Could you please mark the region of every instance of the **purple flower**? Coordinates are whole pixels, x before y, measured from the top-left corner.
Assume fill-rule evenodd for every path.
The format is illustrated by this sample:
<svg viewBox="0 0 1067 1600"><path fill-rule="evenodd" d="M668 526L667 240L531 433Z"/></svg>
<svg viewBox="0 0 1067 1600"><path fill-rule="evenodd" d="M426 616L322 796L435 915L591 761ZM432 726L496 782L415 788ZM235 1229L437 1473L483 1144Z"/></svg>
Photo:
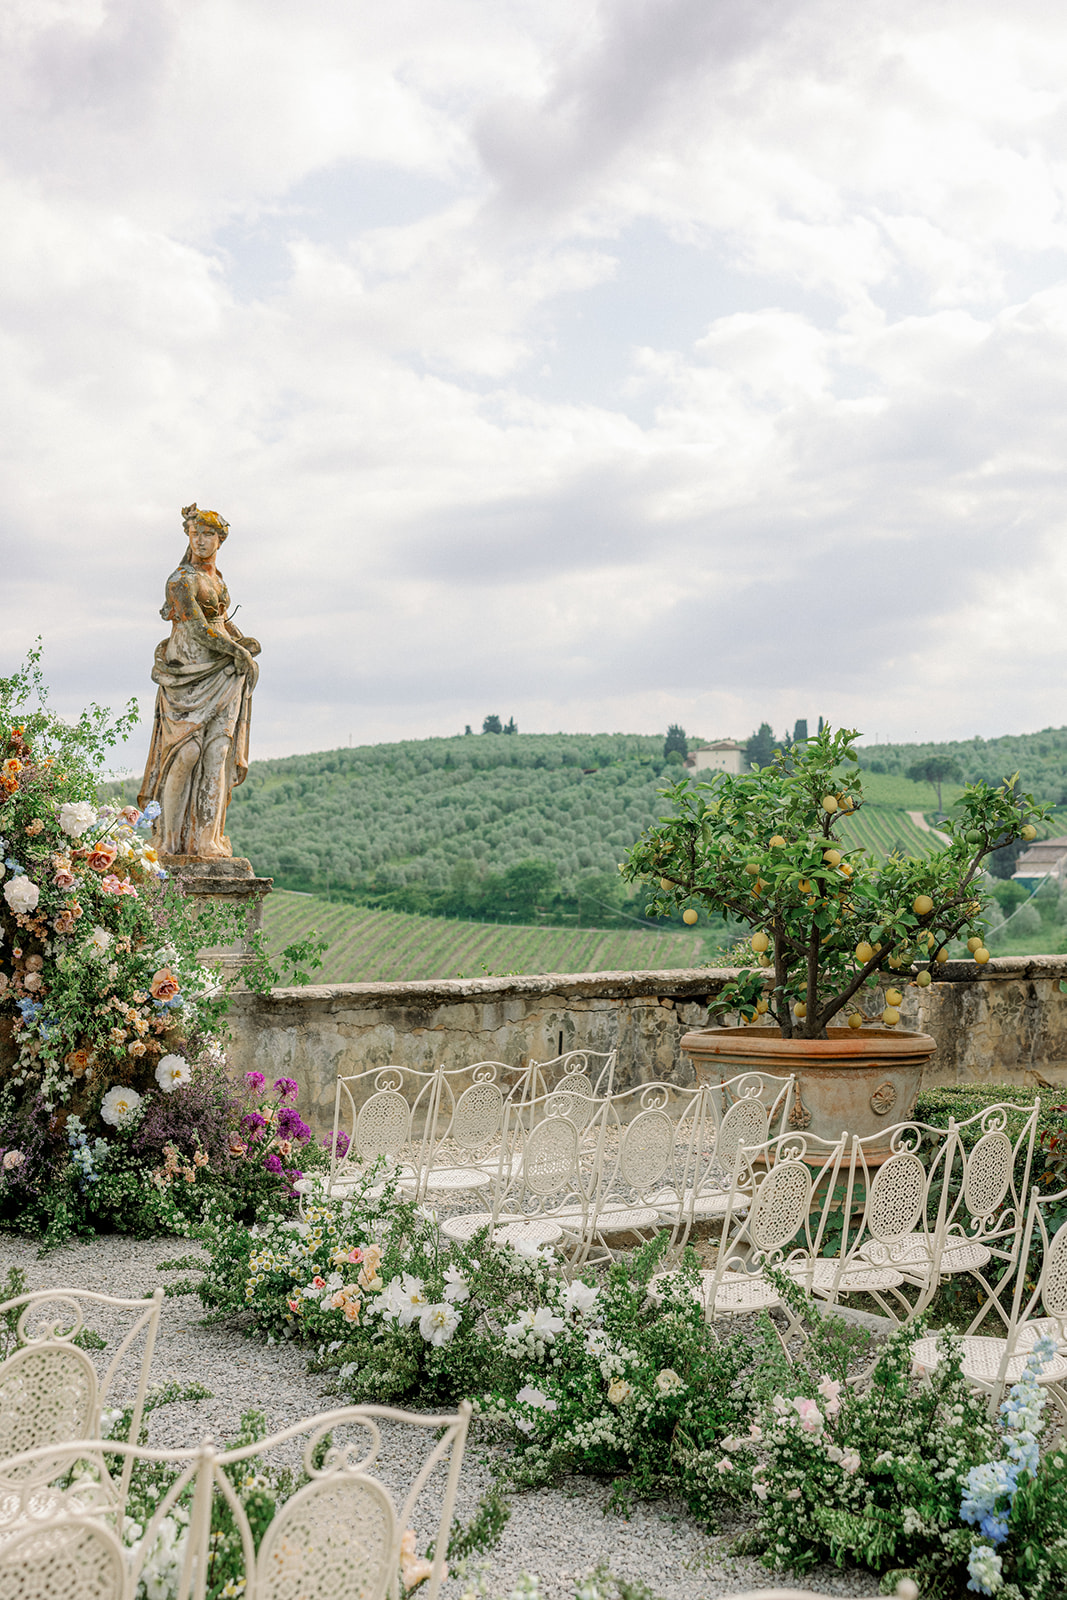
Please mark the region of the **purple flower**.
<svg viewBox="0 0 1067 1600"><path fill-rule="evenodd" d="M283 1077L275 1081L273 1088L278 1091L282 1099L297 1098L299 1091L299 1086L293 1078Z"/></svg>
<svg viewBox="0 0 1067 1600"><path fill-rule="evenodd" d="M264 1075L257 1071L250 1071L245 1073L245 1081L253 1091L257 1093L263 1089L266 1081Z"/></svg>
<svg viewBox="0 0 1067 1600"><path fill-rule="evenodd" d="M241 1124L250 1140L256 1140L260 1138L268 1125L265 1118L259 1112L251 1112L242 1117Z"/></svg>
<svg viewBox="0 0 1067 1600"><path fill-rule="evenodd" d="M311 1137L311 1130L303 1121L299 1113L293 1107L283 1106L279 1111L275 1120L275 1126L277 1134L281 1139L304 1141Z"/></svg>
<svg viewBox="0 0 1067 1600"><path fill-rule="evenodd" d="M334 1154L339 1159L346 1155L350 1145L350 1138L344 1130L337 1130ZM324 1135L321 1142L325 1150L330 1150L331 1142L331 1135Z"/></svg>
<svg viewBox="0 0 1067 1600"><path fill-rule="evenodd" d="M284 1171L282 1160L277 1154L272 1152L268 1154L264 1161L264 1166L268 1172L276 1174L280 1174Z"/></svg>

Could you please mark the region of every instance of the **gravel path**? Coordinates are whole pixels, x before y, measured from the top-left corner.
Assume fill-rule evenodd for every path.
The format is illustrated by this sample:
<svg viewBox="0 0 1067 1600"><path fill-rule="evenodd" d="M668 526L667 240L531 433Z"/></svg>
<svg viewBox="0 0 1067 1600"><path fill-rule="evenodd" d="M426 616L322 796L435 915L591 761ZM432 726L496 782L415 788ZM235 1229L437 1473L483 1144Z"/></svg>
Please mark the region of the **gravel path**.
<svg viewBox="0 0 1067 1600"><path fill-rule="evenodd" d="M743 1524L724 1520L721 1533L709 1535L679 1506L641 1504L626 1518L605 1510L610 1486L577 1477L556 1488L513 1496L511 1519L497 1548L488 1556L490 1592L506 1597L523 1569L539 1575L541 1600L572 1600L574 1583L603 1561L617 1577L641 1581L664 1600L709 1600L749 1588L769 1587L775 1580L753 1559L732 1557L727 1550ZM166 1406L150 1416L150 1443L164 1447L195 1445L207 1434L222 1443L235 1435L243 1411L262 1409L272 1432L337 1404L323 1377L307 1374L302 1353L293 1346L267 1346L226 1327L202 1325L200 1303L193 1295L166 1299L151 1380L200 1383L212 1390L215 1398ZM66 1286L136 1298L189 1272L158 1271L159 1262L199 1253L183 1239L134 1240L116 1235L70 1244L40 1260L33 1242L0 1234L0 1275L15 1265L26 1271L29 1289ZM788 1583L802 1591L847 1596L874 1595L879 1585L869 1574L824 1567ZM409 1431L396 1425L383 1431L383 1452L375 1469L398 1499L415 1457ZM489 1449L477 1439L467 1447L457 1514L467 1519L490 1484ZM109 1349L93 1355L101 1369L119 1341L118 1322L92 1306L85 1322L109 1341ZM435 1487L432 1479L420 1507L420 1544L433 1524ZM453 1600L461 1593L459 1584L449 1583L444 1592ZM298 1466L299 1445L289 1450L287 1464Z"/></svg>

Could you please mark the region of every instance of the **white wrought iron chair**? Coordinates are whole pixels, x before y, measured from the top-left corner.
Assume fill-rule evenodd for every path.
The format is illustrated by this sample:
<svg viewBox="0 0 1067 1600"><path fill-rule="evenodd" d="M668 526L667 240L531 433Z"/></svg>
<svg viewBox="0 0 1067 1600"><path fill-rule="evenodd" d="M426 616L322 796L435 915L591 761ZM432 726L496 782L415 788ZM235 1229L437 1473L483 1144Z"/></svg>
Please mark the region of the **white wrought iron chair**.
<svg viewBox="0 0 1067 1600"><path fill-rule="evenodd" d="M770 1589L751 1590L738 1594L720 1596L720 1600L817 1600L821 1592L808 1590L802 1591L777 1587ZM895 1600L919 1600L919 1591L915 1583L909 1579L901 1579L894 1590ZM868 1596L865 1600L884 1600L884 1596Z"/></svg>
<svg viewBox="0 0 1067 1600"><path fill-rule="evenodd" d="M21 1308L16 1325L17 1348L0 1364L0 1459L40 1446L62 1445L74 1440L100 1438L103 1405L116 1406L115 1386L128 1353L143 1333L143 1350L131 1401L126 1402L131 1412L127 1443L139 1440L164 1293L159 1286L149 1300L119 1298L87 1290L62 1288L31 1291L0 1304L0 1318ZM130 1325L108 1363L101 1383L90 1356L75 1342L85 1330L83 1310L91 1304L130 1313ZM125 1463L117 1494L125 1493L130 1469Z"/></svg>
<svg viewBox="0 0 1067 1600"><path fill-rule="evenodd" d="M395 1064L338 1077L335 1090L335 1105L330 1148L330 1170L325 1180L311 1178L297 1180L295 1187L302 1197L315 1196L331 1200L345 1199L366 1186L368 1174L373 1173L373 1186L365 1192L371 1197L380 1197L388 1183L417 1177L422 1168L433 1128L440 1073L436 1070L425 1072Z"/></svg>
<svg viewBox="0 0 1067 1600"><path fill-rule="evenodd" d="M770 1074L749 1071L719 1083L705 1086L700 1138L694 1152L693 1175L686 1183L674 1248L684 1243L696 1224L738 1214L738 1197L734 1190L738 1152L743 1145L757 1146L790 1130L789 1118L795 1095L795 1076L784 1079Z"/></svg>
<svg viewBox="0 0 1067 1600"><path fill-rule="evenodd" d="M860 1293L869 1295L892 1321L908 1323L925 1308L937 1287L948 1191L943 1175L952 1165L956 1137L951 1132L935 1146L932 1164L928 1170L919 1153L930 1130L915 1122L900 1124L864 1139L853 1136L839 1178L834 1208L842 1222L835 1251L798 1259L786 1269L806 1292L827 1303ZM910 1284L916 1291L914 1300L909 1300L903 1289ZM882 1159L888 1141L890 1155Z"/></svg>
<svg viewBox="0 0 1067 1600"><path fill-rule="evenodd" d="M594 1184L585 1230L585 1240L578 1265L613 1259L609 1239L630 1233L643 1241L667 1227L675 1241L690 1203L697 1151L703 1143L707 1098L702 1088L661 1081L642 1085L609 1096L604 1104L601 1148L595 1159Z"/></svg>
<svg viewBox="0 0 1067 1600"><path fill-rule="evenodd" d="M784 1312L791 1332L797 1330L796 1320L766 1272L767 1267L796 1272L798 1265L818 1257L842 1167L847 1137L831 1142L793 1132L770 1139L758 1147L739 1147L714 1267L700 1271L693 1293L699 1299L708 1322L780 1307ZM660 1273L650 1281L650 1295L655 1299L660 1283L674 1280L673 1273ZM788 1357L788 1345L779 1331L779 1338Z"/></svg>
<svg viewBox="0 0 1067 1600"><path fill-rule="evenodd" d="M357 1594L361 1600L399 1600L402 1539L414 1523L416 1503L435 1467L448 1463L430 1570L420 1593L435 1600L446 1570L445 1558L471 1411L465 1401L454 1415L426 1416L375 1406L341 1408L295 1424L261 1442L221 1452L209 1441L193 1450L151 1450L127 1444L95 1444L59 1462L55 1451L33 1451L0 1463L0 1598L15 1600L129 1600L179 1498L191 1499L175 1600L202 1600L210 1585L213 1512L225 1504L240 1538L246 1575L241 1600L320 1600ZM308 1433L303 1465L309 1481L279 1507L257 1550L248 1516L229 1474L256 1462L301 1433ZM176 1474L132 1550L121 1543L122 1513L94 1494L93 1476L102 1473L106 1456L171 1465ZM440 1434L415 1475L399 1512L386 1486L369 1472L380 1450L382 1420ZM315 1458L327 1435L358 1427L368 1442L354 1445L331 1444L320 1465ZM43 1489L43 1484L78 1464L78 1482Z"/></svg>
<svg viewBox="0 0 1067 1600"><path fill-rule="evenodd" d="M990 1415L995 1416L1005 1389L1019 1380L1035 1343L1043 1336L1050 1336L1058 1342L1058 1352L1045 1366L1038 1381L1049 1390L1059 1411L1061 1429L1067 1422L1067 1220L1050 1239L1045 1212L1058 1213L1067 1203L1067 1191L1043 1197L1036 1188L1031 1193L1015 1267L1012 1300L1004 1337L968 1333L962 1337L962 1374L972 1385L988 1392ZM941 1359L941 1334L916 1341L912 1351L913 1367L921 1374L931 1371ZM1027 1274L1032 1240L1041 1262L1033 1288L1027 1290ZM1037 1315L1040 1306L1045 1316Z"/></svg>
<svg viewBox="0 0 1067 1600"><path fill-rule="evenodd" d="M510 1070L501 1063L485 1060L465 1069L438 1070L427 1112L427 1133L419 1153L418 1171L400 1178L398 1188L406 1195L435 1206L447 1205L454 1199L491 1188L499 1161L507 1096L501 1082L501 1072ZM529 1068L509 1093L521 1092L521 1083L530 1080Z"/></svg>
<svg viewBox="0 0 1067 1600"><path fill-rule="evenodd" d="M587 1099L596 1100L604 1098L613 1092L615 1071L617 1063L617 1051L600 1052L584 1049L574 1049L546 1062L530 1061L527 1071L527 1080L520 1093L513 1092L512 1097L522 1101L542 1098L548 1093L565 1087Z"/></svg>
<svg viewBox="0 0 1067 1600"><path fill-rule="evenodd" d="M564 1078L559 1089L523 1103L517 1101L506 1104L501 1148L488 1207L441 1219L441 1232L446 1238L465 1243L487 1227L494 1241L520 1247L558 1246L577 1260L584 1251L590 1206L595 1189L597 1164L602 1152L605 1100L590 1099L569 1087L570 1078Z"/></svg>

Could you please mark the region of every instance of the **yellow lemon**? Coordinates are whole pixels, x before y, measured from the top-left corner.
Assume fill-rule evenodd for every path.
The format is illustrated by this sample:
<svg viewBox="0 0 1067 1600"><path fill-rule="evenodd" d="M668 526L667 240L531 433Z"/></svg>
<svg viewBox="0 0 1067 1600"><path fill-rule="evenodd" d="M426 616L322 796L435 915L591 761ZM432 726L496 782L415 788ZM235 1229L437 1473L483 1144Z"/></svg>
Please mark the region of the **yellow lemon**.
<svg viewBox="0 0 1067 1600"><path fill-rule="evenodd" d="M850 812L854 806L853 798L845 794L838 797L840 809L846 812Z"/></svg>
<svg viewBox="0 0 1067 1600"><path fill-rule="evenodd" d="M805 1018L807 1010L805 1002L796 1002L794 1006L794 1014L801 1019Z"/></svg>
<svg viewBox="0 0 1067 1600"><path fill-rule="evenodd" d="M756 1010L759 1015L763 1015L767 1013L769 1009L769 1002L764 998L760 998L756 1004Z"/></svg>
<svg viewBox="0 0 1067 1600"><path fill-rule="evenodd" d="M1020 837L1027 842L1034 840L1037 836L1037 828L1032 824L1025 824L1020 831Z"/></svg>
<svg viewBox="0 0 1067 1600"><path fill-rule="evenodd" d="M946 963L949 959L949 957L946 949L942 948L936 952L935 960L940 964Z"/></svg>
<svg viewBox="0 0 1067 1600"><path fill-rule="evenodd" d="M822 807L826 812L831 814L836 812L839 808L839 803L837 797L833 795L825 795L822 800Z"/></svg>
<svg viewBox="0 0 1067 1600"><path fill-rule="evenodd" d="M809 894L811 891L811 881L806 879L801 879L798 883L798 890L803 894Z"/></svg>
<svg viewBox="0 0 1067 1600"><path fill-rule="evenodd" d="M769 839L769 846L773 848L782 848L786 846L787 841L783 836L776 834Z"/></svg>
<svg viewBox="0 0 1067 1600"><path fill-rule="evenodd" d="M671 881L663 877L660 881L661 889L665 892L670 892L674 887Z"/></svg>
<svg viewBox="0 0 1067 1600"><path fill-rule="evenodd" d="M768 949L770 941L768 935L762 931L757 931L751 938L751 947L757 953L763 953Z"/></svg>
<svg viewBox="0 0 1067 1600"><path fill-rule="evenodd" d="M862 1026L863 1018L859 1012L852 1012L848 1018L848 1026L852 1029L858 1029Z"/></svg>
<svg viewBox="0 0 1067 1600"><path fill-rule="evenodd" d="M759 866L758 862L751 861L746 863L745 870L750 876L758 876L759 872Z"/></svg>
<svg viewBox="0 0 1067 1600"><path fill-rule="evenodd" d="M682 915L683 922L690 926L696 923L699 915L696 909L691 908L687 908Z"/></svg>
<svg viewBox="0 0 1067 1600"><path fill-rule="evenodd" d="M974 959L977 964L985 965L990 959L990 952L984 947L980 947L974 953Z"/></svg>
<svg viewBox="0 0 1067 1600"><path fill-rule="evenodd" d="M862 941L857 946L855 952L856 958L861 964L865 964L872 959L874 952L873 948L867 941Z"/></svg>
<svg viewBox="0 0 1067 1600"><path fill-rule="evenodd" d="M843 862L840 867L840 873L847 878L851 878L854 868L847 862Z"/></svg>
<svg viewBox="0 0 1067 1600"><path fill-rule="evenodd" d="M887 1026L892 1027L898 1024L900 1020L900 1015L899 1010L892 1006L887 1006L882 1015L882 1022Z"/></svg>
<svg viewBox="0 0 1067 1600"><path fill-rule="evenodd" d="M973 954L978 949L983 947L983 940L977 936L971 936L967 942L967 950Z"/></svg>
<svg viewBox="0 0 1067 1600"><path fill-rule="evenodd" d="M835 849L828 849L823 854L823 860L832 867L836 867L840 865L841 861L841 853Z"/></svg>
<svg viewBox="0 0 1067 1600"><path fill-rule="evenodd" d="M925 894L920 894L913 900L913 911L918 916L927 916L933 909L934 902L930 896Z"/></svg>
<svg viewBox="0 0 1067 1600"><path fill-rule="evenodd" d="M762 967L769 967L771 964L771 957L766 954L761 954L758 958L759 965Z"/></svg>
<svg viewBox="0 0 1067 1600"><path fill-rule="evenodd" d="M889 1007L894 1008L898 1007L902 1002L903 996L901 992L894 988L886 989L885 996L886 1002Z"/></svg>
<svg viewBox="0 0 1067 1600"><path fill-rule="evenodd" d="M915 980L916 986L923 987L929 986L932 980L929 971L923 970L918 973Z"/></svg>

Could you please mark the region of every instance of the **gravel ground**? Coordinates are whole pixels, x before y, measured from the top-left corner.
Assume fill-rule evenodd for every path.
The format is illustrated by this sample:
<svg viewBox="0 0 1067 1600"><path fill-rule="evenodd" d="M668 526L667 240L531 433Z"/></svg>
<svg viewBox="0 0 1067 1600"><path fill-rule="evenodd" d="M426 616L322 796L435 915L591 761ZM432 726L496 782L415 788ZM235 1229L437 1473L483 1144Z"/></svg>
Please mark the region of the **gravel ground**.
<svg viewBox="0 0 1067 1600"><path fill-rule="evenodd" d="M775 1582L755 1560L730 1556L728 1548L743 1524L724 1522L719 1534L708 1535L679 1507L641 1504L626 1519L606 1509L609 1487L577 1477L556 1488L513 1496L511 1519L498 1546L487 1558L490 1593L507 1596L523 1569L538 1575L542 1600L571 1600L575 1581L603 1562L616 1577L642 1581L665 1600L707 1600ZM243 1411L260 1409L273 1432L338 1404L320 1376L308 1374L300 1350L291 1346L266 1346L227 1327L202 1325L200 1303L193 1295L166 1299L151 1381L199 1382L213 1391L214 1398L164 1407L150 1417L149 1442L160 1447L191 1446L208 1434L222 1444L235 1434ZM138 1241L114 1235L68 1245L40 1260L33 1242L0 1235L0 1275L15 1265L26 1271L29 1289L65 1286L136 1298L189 1272L159 1272L157 1263L198 1252L186 1239ZM394 1425L383 1430L382 1453L375 1470L398 1500L426 1441L412 1445L410 1430ZM805 1592L848 1596L873 1595L879 1585L868 1573L823 1567L788 1583ZM490 1483L489 1449L476 1439L467 1447L457 1514L467 1519ZM85 1322L108 1341L109 1349L93 1355L101 1369L121 1338L118 1313L91 1306ZM417 1521L421 1544L434 1525L443 1475L439 1469L423 1496ZM299 1465L300 1445L285 1451L285 1464ZM455 1600L461 1587L450 1582L444 1592Z"/></svg>

